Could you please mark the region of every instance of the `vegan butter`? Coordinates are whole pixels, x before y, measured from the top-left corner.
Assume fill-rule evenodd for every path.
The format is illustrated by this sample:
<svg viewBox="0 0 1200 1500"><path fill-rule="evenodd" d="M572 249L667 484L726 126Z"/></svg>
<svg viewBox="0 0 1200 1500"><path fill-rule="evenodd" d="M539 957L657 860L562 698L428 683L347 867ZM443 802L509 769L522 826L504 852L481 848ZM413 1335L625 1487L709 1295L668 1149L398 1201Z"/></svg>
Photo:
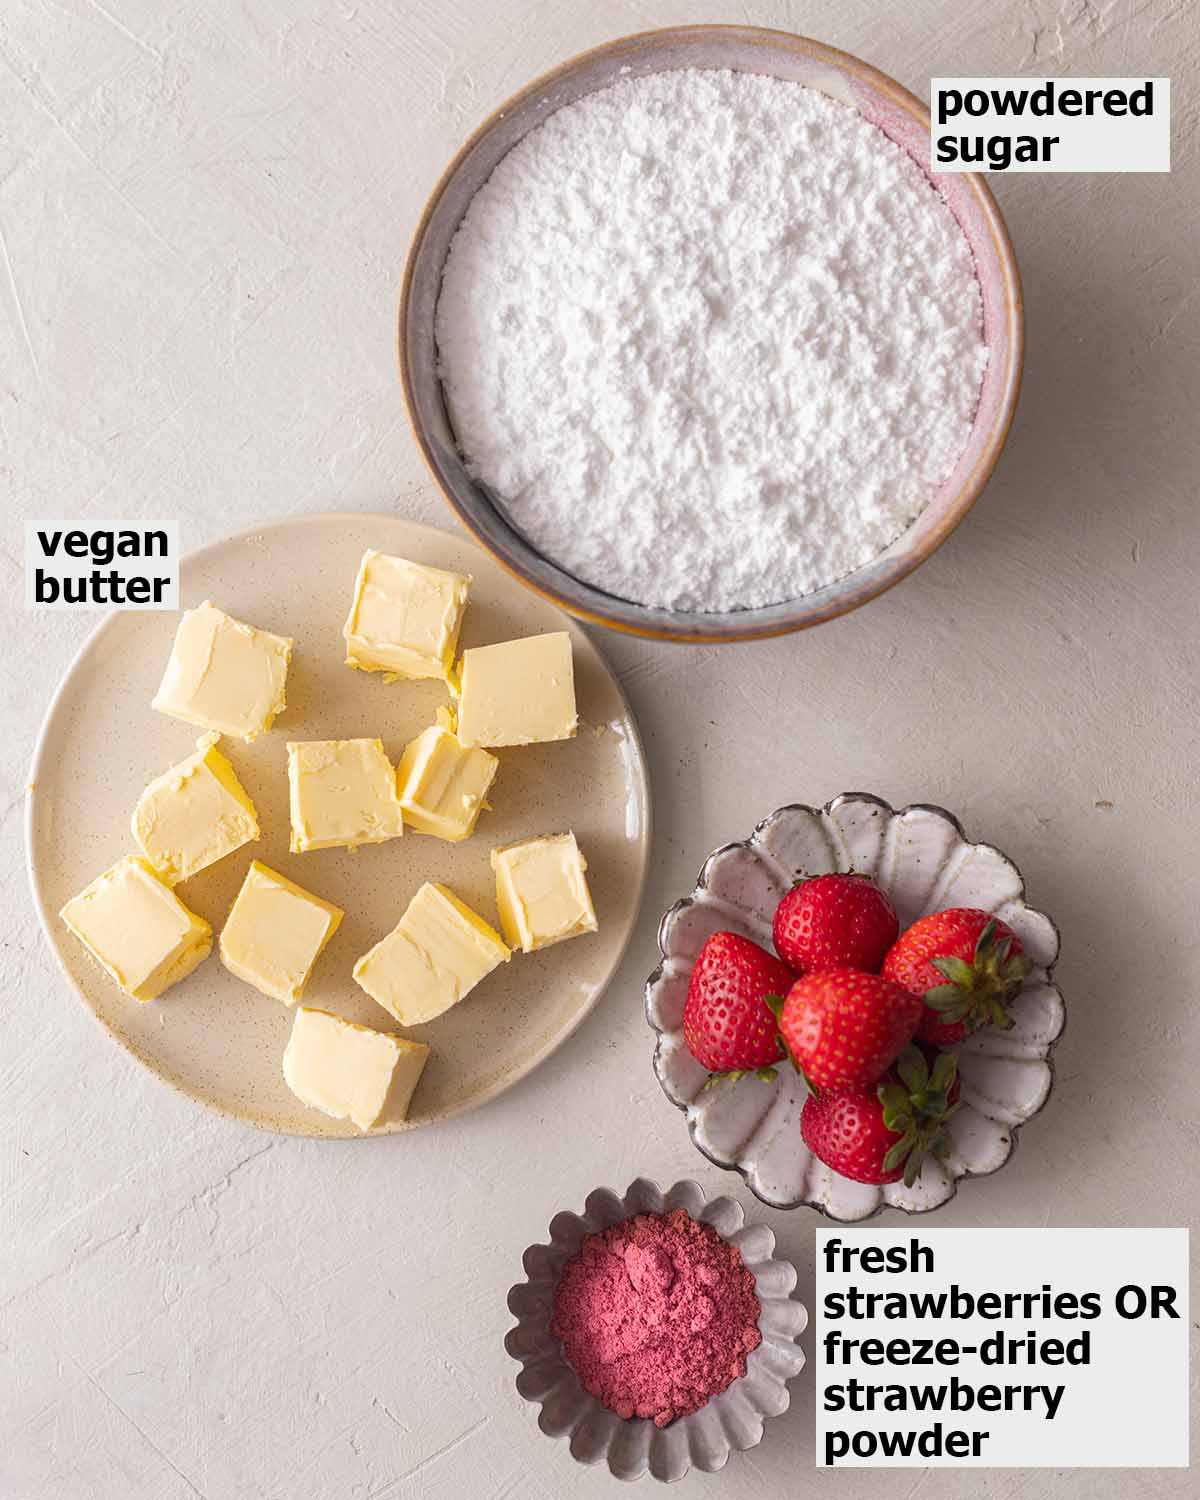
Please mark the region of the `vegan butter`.
<svg viewBox="0 0 1200 1500"><path fill-rule="evenodd" d="M297 885L258 861L252 862L220 935L220 957L228 970L258 990L289 1005L295 1004L301 997L316 960L335 933L343 917L343 910Z"/></svg>
<svg viewBox="0 0 1200 1500"><path fill-rule="evenodd" d="M528 953L581 934L596 931L598 926L586 877L587 864L573 833L543 836L494 849L490 856L497 883L497 903L507 944Z"/></svg>
<svg viewBox="0 0 1200 1500"><path fill-rule="evenodd" d="M320 1009L301 1007L297 1010L283 1061L283 1076L289 1088L300 1100L334 1118L348 1118L364 1132L377 1122L391 1091L390 1116L406 1119L410 1102L430 1052L428 1046L360 1026Z"/></svg>
<svg viewBox="0 0 1200 1500"><path fill-rule="evenodd" d="M211 733L198 740L196 751L151 783L139 799L131 819L133 836L160 878L171 884L184 880L260 836L256 811L227 758L217 748L219 736Z"/></svg>
<svg viewBox="0 0 1200 1500"><path fill-rule="evenodd" d="M188 909L140 855L125 856L63 907L60 914L67 926L125 992L138 1001L150 1001L192 972L212 950L211 926Z"/></svg>
<svg viewBox="0 0 1200 1500"><path fill-rule="evenodd" d="M423 730L404 750L397 768L399 798L406 823L418 831L453 842L463 841L471 835L500 762L485 750L464 747L453 732L440 723Z"/></svg>
<svg viewBox="0 0 1200 1500"><path fill-rule="evenodd" d="M449 678L471 582L469 576L422 565L375 551L365 552L358 571L352 605L342 633L346 641L346 665L366 671L382 671L406 678Z"/></svg>
<svg viewBox="0 0 1200 1500"><path fill-rule="evenodd" d="M238 621L206 601L182 616L164 675L152 706L158 711L207 729L251 741L268 729L285 706L285 683L294 642Z"/></svg>
<svg viewBox="0 0 1200 1500"><path fill-rule="evenodd" d="M402 809L397 795L395 773L379 739L365 739L293 742L287 744L292 853L332 847L377 843L403 835Z"/></svg>
<svg viewBox="0 0 1200 1500"><path fill-rule="evenodd" d="M433 1019L464 998L492 970L510 958L510 952L494 929L442 884L426 883L417 891L397 926L354 965L353 977L366 992L404 1026L413 1026Z"/></svg>
<svg viewBox="0 0 1200 1500"><path fill-rule="evenodd" d="M567 739L575 736L577 723L571 639L567 632L557 632L465 650L459 670L460 685L457 722L457 736L464 746L504 747Z"/></svg>

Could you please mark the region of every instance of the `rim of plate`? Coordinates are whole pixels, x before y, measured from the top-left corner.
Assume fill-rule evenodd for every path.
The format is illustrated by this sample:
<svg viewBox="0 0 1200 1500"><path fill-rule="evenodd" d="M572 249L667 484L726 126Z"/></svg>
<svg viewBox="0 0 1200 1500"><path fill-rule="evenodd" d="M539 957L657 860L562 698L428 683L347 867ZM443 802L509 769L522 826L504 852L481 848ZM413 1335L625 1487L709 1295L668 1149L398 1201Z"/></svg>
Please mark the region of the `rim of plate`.
<svg viewBox="0 0 1200 1500"><path fill-rule="evenodd" d="M337 1142L370 1140L432 1126L483 1106L518 1084L568 1040L597 1006L628 951L644 894L653 828L653 815L643 739L624 688L595 643L589 640L614 686L631 730L637 758L637 779L644 816L644 833L638 853L637 888L633 919L587 1004L547 1044L509 1074L491 1084L474 1097L418 1122L401 1121L352 1136L299 1130L283 1124L269 1114L231 1108L215 1100L145 1056L141 1050L111 1026L90 1003L68 968L52 912L48 907L34 855L35 799L28 794L37 783L47 750L48 736L70 683L127 611L112 610L89 632L63 671L38 728L25 793L25 863L33 904L44 936L67 987L110 1040L148 1073L194 1103L225 1118L281 1136ZM350 521L400 522L436 534L454 536L453 532L399 515L365 511L324 511L271 519L229 534L180 555L181 585L183 568L226 546L292 527ZM475 547L473 537L457 537Z"/></svg>
<svg viewBox="0 0 1200 1500"><path fill-rule="evenodd" d="M992 849L1012 868L1020 884L1018 900L1027 905L1024 872L1004 851L986 841L969 839L958 817L938 804L917 801L897 808L873 793L848 792L836 795L819 808L800 802L783 804L760 820L745 839L731 841L710 851L701 866L691 893L675 901L664 913L657 927L660 961L646 981L643 992L645 1018L656 1039L651 1067L667 1101L688 1117L688 1105L675 1101L667 1091L659 1065L665 1031L656 1025L650 1014L650 991L662 975L668 956L663 946L663 933L669 918L680 909L695 903L696 893L706 888L702 880L704 869L715 856L736 847L752 851L752 839L774 817L783 812L797 811L820 817L847 803L869 803L894 817L915 811L930 812L947 820L967 847ZM1017 1149L1021 1130L1044 1110L1054 1090L1056 1072L1053 1054L1066 1030L1069 1014L1064 1000L1062 1025L1046 1046L1044 1061L1050 1079L1044 1098L1024 1120L1006 1127L1010 1137L1010 1151L996 1166L983 1171L965 1170L951 1178L951 1191L945 1199L927 1209L879 1202L871 1212L853 1220L845 1220L832 1213L827 1205L805 1198L786 1205L768 1201L753 1187L748 1170L737 1161L726 1163L713 1156L697 1139L695 1120L687 1118L688 1135L695 1150L719 1170L736 1173L752 1196L769 1207L788 1212L805 1207L836 1223L865 1223L887 1210L918 1218L946 1206L957 1196L960 1182L992 1176L1008 1165ZM1059 943L1054 962L1044 968L1045 978L1051 984L1061 948L1061 930L1053 916L1039 908L1034 908L1051 926Z"/></svg>

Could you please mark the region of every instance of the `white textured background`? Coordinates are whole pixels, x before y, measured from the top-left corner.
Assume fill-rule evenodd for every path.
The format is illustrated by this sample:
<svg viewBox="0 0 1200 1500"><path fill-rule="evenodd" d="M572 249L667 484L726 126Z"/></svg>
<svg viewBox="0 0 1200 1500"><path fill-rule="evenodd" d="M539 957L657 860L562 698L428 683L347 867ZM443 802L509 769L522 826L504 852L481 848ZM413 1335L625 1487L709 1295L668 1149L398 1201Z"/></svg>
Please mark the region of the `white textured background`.
<svg viewBox="0 0 1200 1500"><path fill-rule="evenodd" d="M597 1183L693 1173L712 1189L735 1186L696 1156L651 1075L639 993L659 911L689 886L703 855L781 802L861 789L945 804L1015 857L1065 935L1060 977L1072 1011L1055 1096L999 1177L970 1185L936 1223L974 1225L1196 1224L1198 742L1200 721L1197 133L1200 14L1190 0L914 0L908 3L449 3L445 0L2 0L0 20L0 446L9 642L2 664L4 1031L0 1067L0 1500L356 1500L360 1497L550 1497L617 1493L608 1475L577 1470L516 1398L501 1340L521 1248ZM431 1132L346 1146L263 1137L200 1112L118 1055L67 990L38 932L21 873L23 786L37 722L88 621L20 612L20 521L38 515L179 515L188 546L281 512L386 507L449 525L407 432L393 366L394 297L408 238L428 189L468 129L525 80L583 47L629 31L690 20L750 21L805 32L857 52L927 96L930 75L1043 73L1172 75L1175 171L1171 177L1013 177L997 184L1026 278L1029 352L1024 397L1008 449L974 516L920 574L859 614L803 637L741 649L674 648L606 638L646 733L657 801L657 844L643 921L612 993L558 1056L498 1104ZM821 1474L811 1470L811 1385L800 1380L791 1412L719 1477L693 1476L676 1493L1007 1500L1194 1496L1195 1478L1182 1472ZM768 1215L809 1281L813 1218Z"/></svg>

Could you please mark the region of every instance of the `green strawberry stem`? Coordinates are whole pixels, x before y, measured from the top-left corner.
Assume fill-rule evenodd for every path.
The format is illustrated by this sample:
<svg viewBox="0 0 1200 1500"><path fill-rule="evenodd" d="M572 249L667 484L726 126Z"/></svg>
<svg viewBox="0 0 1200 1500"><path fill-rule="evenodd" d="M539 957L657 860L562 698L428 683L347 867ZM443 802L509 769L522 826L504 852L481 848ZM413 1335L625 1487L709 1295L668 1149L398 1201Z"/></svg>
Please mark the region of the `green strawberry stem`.
<svg viewBox="0 0 1200 1500"><path fill-rule="evenodd" d="M950 1145L944 1127L958 1108L958 1102L951 1104L949 1098L957 1076L957 1058L953 1052L940 1053L931 1070L924 1054L911 1042L900 1053L896 1063L897 1080L887 1079L877 1089L885 1126L900 1137L884 1156L883 1167L889 1173L903 1165L904 1186L911 1187L918 1177L927 1154L943 1155Z"/></svg>
<svg viewBox="0 0 1200 1500"><path fill-rule="evenodd" d="M733 1069L722 1072L710 1072L700 1091L704 1092L713 1087L722 1080L727 1080L733 1084L748 1076L752 1076L764 1082L774 1082L778 1076L778 1070L772 1066L764 1066L754 1069Z"/></svg>
<svg viewBox="0 0 1200 1500"><path fill-rule="evenodd" d="M948 982L925 991L924 1002L945 1023L961 1022L969 1032L989 1024L1001 1029L1010 1029L1014 1023L1008 1007L1032 969L1032 962L1023 954L1011 954L1012 938L1007 935L997 940L997 922L993 917L980 932L971 963L956 956L932 957L931 964Z"/></svg>

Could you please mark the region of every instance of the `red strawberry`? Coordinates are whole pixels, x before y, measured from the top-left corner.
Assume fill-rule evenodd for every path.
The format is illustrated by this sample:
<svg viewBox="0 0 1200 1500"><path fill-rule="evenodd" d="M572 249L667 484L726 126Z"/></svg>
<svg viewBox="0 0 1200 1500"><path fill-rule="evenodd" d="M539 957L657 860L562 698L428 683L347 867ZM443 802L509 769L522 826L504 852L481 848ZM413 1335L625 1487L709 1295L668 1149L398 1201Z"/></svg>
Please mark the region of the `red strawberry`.
<svg viewBox="0 0 1200 1500"><path fill-rule="evenodd" d="M773 925L774 944L781 957L802 974L836 968L851 968L877 973L900 928L896 914L886 895L866 877L848 874L829 874L800 882L786 894L776 909Z"/></svg>
<svg viewBox="0 0 1200 1500"><path fill-rule="evenodd" d="M692 970L683 1015L684 1039L692 1055L714 1074L732 1073L739 1076L751 1070L770 1071L770 1065L784 1057L776 1015L767 997L780 1004L797 977L780 959L749 939L725 930L708 937Z"/></svg>
<svg viewBox="0 0 1200 1500"><path fill-rule="evenodd" d="M936 1054L932 1067L923 1052L911 1043L902 1050L894 1069L875 1087L830 1090L806 1099L801 1118L801 1133L809 1149L822 1161L843 1176L862 1183L883 1184L902 1179L911 1187L928 1153L940 1154L946 1148L945 1123L958 1107L959 1086L955 1053Z"/></svg>
<svg viewBox="0 0 1200 1500"><path fill-rule="evenodd" d="M1007 1008L1033 967L1014 932L1003 922L980 909L955 908L925 916L908 928L889 951L883 965L883 975L924 1000L925 1010L916 1034L922 1039L937 1045L955 1045L977 1028L990 1024L1006 1030L1014 1024Z"/></svg>
<svg viewBox="0 0 1200 1500"><path fill-rule="evenodd" d="M812 1089L866 1086L879 1079L913 1035L923 1010L919 999L880 976L842 968L809 975L797 981L788 994L780 1017L780 1030L794 1062Z"/></svg>

